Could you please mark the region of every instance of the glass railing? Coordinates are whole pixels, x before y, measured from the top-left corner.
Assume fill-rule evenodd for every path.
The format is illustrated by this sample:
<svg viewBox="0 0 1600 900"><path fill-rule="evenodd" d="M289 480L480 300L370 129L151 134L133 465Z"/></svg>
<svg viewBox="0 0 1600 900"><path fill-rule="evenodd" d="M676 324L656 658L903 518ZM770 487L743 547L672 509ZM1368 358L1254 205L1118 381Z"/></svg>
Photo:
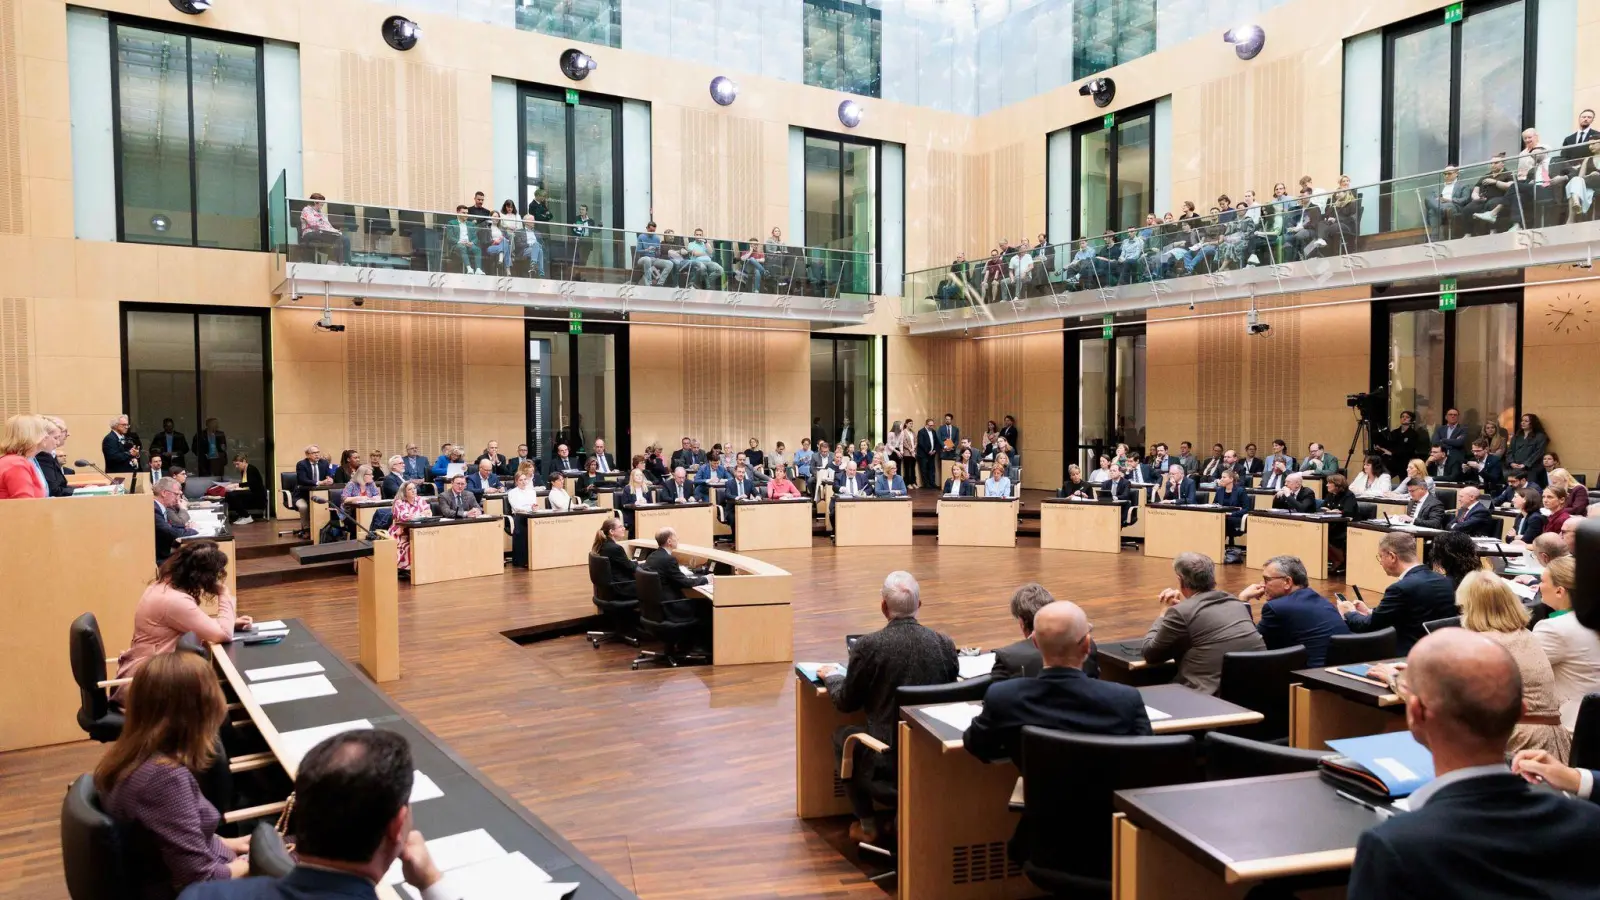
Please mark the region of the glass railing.
<svg viewBox="0 0 1600 900"><path fill-rule="evenodd" d="M1464 237L1592 220L1599 211L1600 160L1565 159L1555 150L1395 179L1375 184L1314 194L1306 201L1284 198L1261 205L1162 221L1078 241L991 252L989 257L906 273L902 312L909 316L953 312L1002 302L1047 298L1061 306L1076 302L1073 295L1141 284L1154 293L1156 282L1374 250L1430 244Z"/></svg>
<svg viewBox="0 0 1600 900"><path fill-rule="evenodd" d="M716 291L831 298L871 293L873 255L851 251L789 245L770 240L753 242L564 224L511 214L483 218L457 214L335 202L290 198L280 201L283 216L273 213L275 243L290 262L309 262L356 267L698 289Z"/></svg>

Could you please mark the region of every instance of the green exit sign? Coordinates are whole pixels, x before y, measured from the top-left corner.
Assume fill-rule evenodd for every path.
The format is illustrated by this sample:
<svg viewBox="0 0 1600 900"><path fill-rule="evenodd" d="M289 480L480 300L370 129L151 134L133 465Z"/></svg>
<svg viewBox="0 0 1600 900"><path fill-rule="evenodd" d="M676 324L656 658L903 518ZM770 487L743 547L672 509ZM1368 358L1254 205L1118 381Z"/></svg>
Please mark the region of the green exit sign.
<svg viewBox="0 0 1600 900"><path fill-rule="evenodd" d="M569 312L569 334L576 335L583 334L582 311L574 309Z"/></svg>
<svg viewBox="0 0 1600 900"><path fill-rule="evenodd" d="M1115 113L1106 113L1103 118L1103 127L1106 131L1112 129L1115 125Z"/></svg>
<svg viewBox="0 0 1600 900"><path fill-rule="evenodd" d="M565 92L565 99L567 104L576 106L579 102L579 91L569 88Z"/></svg>
<svg viewBox="0 0 1600 900"><path fill-rule="evenodd" d="M1460 2L1456 2L1445 7L1444 14L1444 23L1449 24L1459 22L1463 19L1464 11L1464 3Z"/></svg>
<svg viewBox="0 0 1600 900"><path fill-rule="evenodd" d="M1111 314L1105 314L1102 320L1102 338L1105 340L1113 340L1113 323L1114 319Z"/></svg>
<svg viewBox="0 0 1600 900"><path fill-rule="evenodd" d="M1453 311L1457 309L1457 279L1452 277L1440 279L1439 308L1442 311Z"/></svg>

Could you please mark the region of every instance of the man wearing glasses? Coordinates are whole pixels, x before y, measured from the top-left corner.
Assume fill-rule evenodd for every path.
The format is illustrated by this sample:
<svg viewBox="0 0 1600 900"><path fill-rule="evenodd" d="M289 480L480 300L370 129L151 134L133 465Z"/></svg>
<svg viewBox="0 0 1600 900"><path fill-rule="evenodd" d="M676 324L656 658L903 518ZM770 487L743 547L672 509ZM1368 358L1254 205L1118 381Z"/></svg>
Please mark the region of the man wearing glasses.
<svg viewBox="0 0 1600 900"><path fill-rule="evenodd" d="M1351 631L1359 633L1379 630L1392 626L1396 629L1397 652L1404 655L1425 635L1424 623L1460 615L1455 603L1455 590L1449 579L1421 564L1418 558L1417 538L1408 532L1387 533L1380 541L1377 559L1386 574L1396 579L1385 591L1378 608L1374 611L1360 601L1341 601L1339 609Z"/></svg>
<svg viewBox="0 0 1600 900"><path fill-rule="evenodd" d="M181 489L177 481L170 477L163 477L156 482L153 488L155 501L154 516L156 561L158 565L174 552L179 538L198 535L195 529L178 525L175 520L175 512L181 500Z"/></svg>
<svg viewBox="0 0 1600 900"><path fill-rule="evenodd" d="M1307 648L1307 666L1323 666L1331 636L1351 632L1334 604L1309 587L1307 570L1300 558L1292 556L1277 556L1266 561L1262 568L1262 580L1243 589L1238 597L1248 604L1263 596L1267 598L1260 611L1257 629L1270 651L1301 644Z"/></svg>

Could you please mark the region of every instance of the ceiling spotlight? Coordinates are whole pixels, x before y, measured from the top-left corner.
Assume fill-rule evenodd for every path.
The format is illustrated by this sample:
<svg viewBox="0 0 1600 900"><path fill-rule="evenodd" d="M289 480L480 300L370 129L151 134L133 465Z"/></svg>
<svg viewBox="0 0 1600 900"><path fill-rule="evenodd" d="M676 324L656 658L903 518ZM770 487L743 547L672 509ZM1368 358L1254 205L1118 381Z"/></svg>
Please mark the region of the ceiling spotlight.
<svg viewBox="0 0 1600 900"><path fill-rule="evenodd" d="M726 76L719 76L711 80L709 88L712 99L720 106L730 106L738 96L738 84Z"/></svg>
<svg viewBox="0 0 1600 900"><path fill-rule="evenodd" d="M1094 78L1080 86L1078 93L1082 96L1090 96L1097 107L1105 107L1111 104L1115 97L1116 87L1113 78Z"/></svg>
<svg viewBox="0 0 1600 900"><path fill-rule="evenodd" d="M398 51L407 51L415 47L421 36L421 30L420 25L404 17L396 15L388 17L382 24L382 35L387 44Z"/></svg>
<svg viewBox="0 0 1600 900"><path fill-rule="evenodd" d="M1238 57L1243 60L1250 60L1257 56L1264 47L1265 37L1264 30L1258 25L1248 24L1226 31L1223 36L1224 41L1235 45L1235 51Z"/></svg>
<svg viewBox="0 0 1600 900"><path fill-rule="evenodd" d="M212 0L170 0L171 5L180 12L189 15L199 15L210 9L212 5Z"/></svg>
<svg viewBox="0 0 1600 900"><path fill-rule="evenodd" d="M159 234L163 234L170 230L171 225L171 221L166 215L158 213L152 216L149 221L150 226L152 230Z"/></svg>
<svg viewBox="0 0 1600 900"><path fill-rule="evenodd" d="M855 100L844 100L838 108L838 119L847 128L857 127L861 122L864 112L862 107Z"/></svg>
<svg viewBox="0 0 1600 900"><path fill-rule="evenodd" d="M577 49L568 49L561 54L559 61L560 70L567 77L575 81L582 81L594 70L598 67L598 63L592 56Z"/></svg>

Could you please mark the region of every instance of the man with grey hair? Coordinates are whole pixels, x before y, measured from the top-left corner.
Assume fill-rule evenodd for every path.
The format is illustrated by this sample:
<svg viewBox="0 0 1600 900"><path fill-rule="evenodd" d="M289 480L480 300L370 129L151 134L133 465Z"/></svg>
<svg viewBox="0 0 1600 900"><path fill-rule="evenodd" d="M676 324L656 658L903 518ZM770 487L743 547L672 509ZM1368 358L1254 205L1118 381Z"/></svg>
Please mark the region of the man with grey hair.
<svg viewBox="0 0 1600 900"><path fill-rule="evenodd" d="M1431 752L1435 777L1408 797L1411 812L1387 818L1363 832L1358 840L1347 893L1365 900L1397 900L1401 898L1468 897L1493 900L1593 897L1596 892L1595 868L1590 854L1600 841L1600 810L1594 803L1573 801L1552 790L1532 787L1505 766L1506 745L1525 710L1520 666L1500 643L1462 628L1448 628L1422 638L1410 651L1404 675L1394 683L1405 703L1406 721L1412 736Z"/></svg>
<svg viewBox="0 0 1600 900"><path fill-rule="evenodd" d="M1305 486L1302 472L1287 473L1283 486L1272 497L1272 508L1291 512L1312 513L1317 510L1317 499L1315 493Z"/></svg>
<svg viewBox="0 0 1600 900"><path fill-rule="evenodd" d="M1469 485L1461 488L1457 495L1457 509L1449 521L1448 530L1467 534L1474 537L1504 537L1505 525L1494 518L1487 503L1481 502L1482 492L1478 487Z"/></svg>
<svg viewBox="0 0 1600 900"><path fill-rule="evenodd" d="M104 459L104 472L113 478L120 474L127 475L127 491L134 492L137 488L137 474L140 468L138 460L139 448L136 441L130 435L130 423L127 415L119 415L110 420L108 433L102 440L102 452Z"/></svg>
<svg viewBox="0 0 1600 900"><path fill-rule="evenodd" d="M1369 608L1360 600L1340 602L1339 609L1351 631L1361 633L1395 627L1397 646L1399 653L1407 653L1425 634L1424 623L1458 615L1453 584L1443 575L1422 564L1418 557L1418 540L1415 535L1393 530L1379 539L1377 561L1384 572L1395 580L1387 587L1377 608Z"/></svg>
<svg viewBox="0 0 1600 900"><path fill-rule="evenodd" d="M1176 659L1178 663L1176 682L1207 694L1215 694L1219 687L1224 653L1239 651L1258 651L1267 648L1252 619L1248 606L1232 594L1216 589L1214 561L1202 554L1185 551L1174 559L1173 568L1178 577L1179 587L1164 589L1157 600L1165 608L1148 630L1141 649L1144 661L1155 663Z"/></svg>
<svg viewBox="0 0 1600 900"><path fill-rule="evenodd" d="M179 538L198 535L196 530L177 523L174 513L182 499L182 490L175 478L163 477L154 483L152 490L154 498L154 517L156 562L160 564L174 552Z"/></svg>
<svg viewBox="0 0 1600 900"><path fill-rule="evenodd" d="M1336 634L1349 634L1350 630L1334 603L1310 589L1307 569L1301 559L1293 556L1274 556L1262 564L1262 581L1248 586L1238 595L1247 605L1264 596L1267 602L1262 606L1257 628L1268 649L1275 650L1300 644L1306 647L1308 666L1324 666L1330 638Z"/></svg>
<svg viewBox="0 0 1600 900"><path fill-rule="evenodd" d="M1044 665L1041 651L1032 639L1036 613L1056 600L1049 591L1036 581L1019 586L1010 600L1010 612L1020 627L1022 640L996 650L996 659L991 673L991 680L996 682L1015 677L1032 677L1038 675ZM1099 670L1091 640L1091 651L1080 668L1091 678L1099 678Z"/></svg>
<svg viewBox="0 0 1600 900"><path fill-rule="evenodd" d="M846 725L834 733L835 755L842 763L848 740L853 755L851 776L845 784L857 822L849 827L852 841L876 844L879 834L874 798L891 799L896 778L894 740L897 723L895 697L898 687L951 683L958 677L957 653L952 639L917 622L916 615L920 607L920 586L910 573L896 570L886 577L881 592L880 610L887 623L881 630L861 636L851 649L845 669L825 664L817 670L835 707L842 712L865 711L867 725ZM849 737L863 732L866 738L849 741Z"/></svg>
<svg viewBox="0 0 1600 900"><path fill-rule="evenodd" d="M660 578L663 612L668 620L674 622L692 622L698 624L691 642L701 651L708 647L711 631L711 609L709 600L698 595L691 597L684 596L684 589L712 583L712 576L689 571L681 566L673 552L679 545L677 530L665 526L654 535L658 548L650 553L643 565Z"/></svg>

